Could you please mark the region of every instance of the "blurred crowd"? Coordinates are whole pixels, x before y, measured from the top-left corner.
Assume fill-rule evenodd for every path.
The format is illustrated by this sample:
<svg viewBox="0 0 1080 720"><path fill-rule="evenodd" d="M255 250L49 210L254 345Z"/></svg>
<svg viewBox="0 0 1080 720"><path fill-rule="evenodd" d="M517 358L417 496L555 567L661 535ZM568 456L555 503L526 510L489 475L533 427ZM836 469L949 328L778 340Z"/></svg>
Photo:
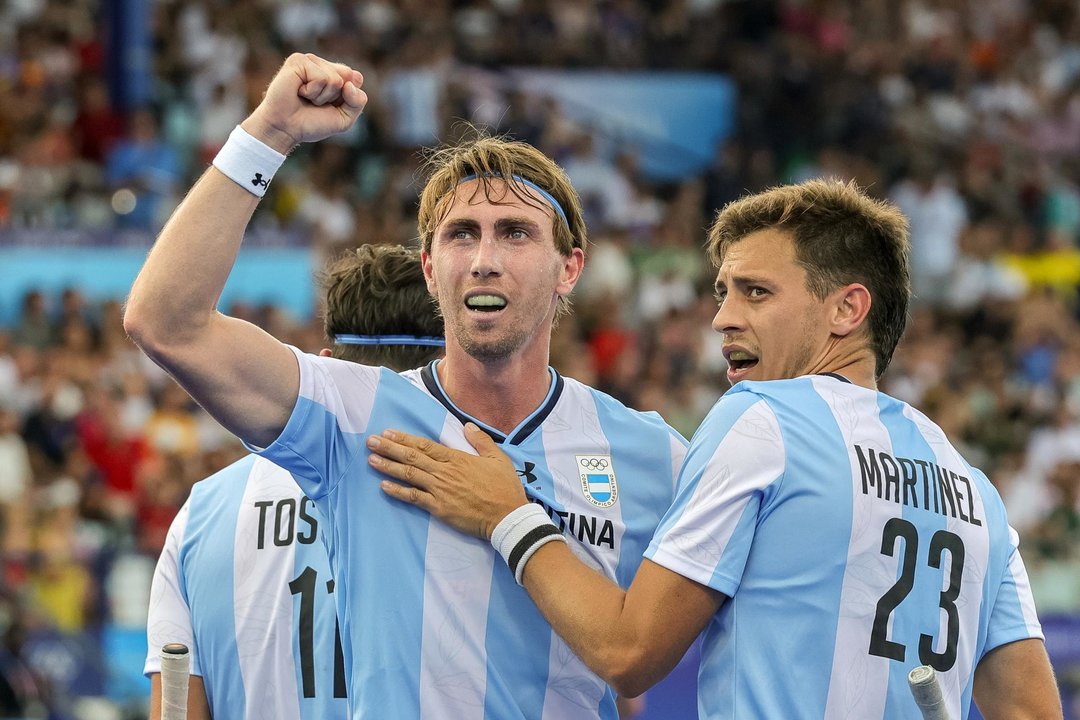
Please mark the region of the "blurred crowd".
<svg viewBox="0 0 1080 720"><path fill-rule="evenodd" d="M420 149L462 132L462 120L533 143L561 162L586 201L592 246L573 314L561 321L553 346L554 366L641 409L655 409L689 437L726 386L718 336L711 332L712 273L703 256L704 231L717 208L746 192L814 176L849 178L898 204L911 220L916 298L912 322L881 387L927 412L1000 489L1018 532L1042 611L1080 611L1080 6L1072 0L486 0L156 0L151 7L151 104L121 107L107 81L103 11L97 0L12 0L0 6L0 232L34 229L153 233L260 95L288 51L312 51L361 69L371 101L357 129L342 138L298 150L275 179L254 223L302 236L325 256L359 242L410 242L414 235ZM74 286L56 296L30 291L14 324L0 329L0 676L16 679L0 689L0 717L7 695L68 707L19 645L34 629L83 634L112 623L139 625L139 597L170 521L193 483L241 455L243 449L127 341L120 323L122 299L91 303ZM513 66L577 69L706 71L726 74L738 87L735 130L705 171L677 182L655 182L601 128L570 120L554 98L514 88L500 69ZM323 343L319 317L294 318L280 307L229 308L301 348L315 352Z"/></svg>

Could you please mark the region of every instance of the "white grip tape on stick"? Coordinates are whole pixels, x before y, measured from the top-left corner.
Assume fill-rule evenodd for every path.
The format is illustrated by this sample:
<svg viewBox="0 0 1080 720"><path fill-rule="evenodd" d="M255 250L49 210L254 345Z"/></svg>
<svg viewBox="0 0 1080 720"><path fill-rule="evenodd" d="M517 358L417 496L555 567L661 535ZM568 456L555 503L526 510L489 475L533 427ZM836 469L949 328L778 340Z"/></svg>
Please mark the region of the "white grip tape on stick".
<svg viewBox="0 0 1080 720"><path fill-rule="evenodd" d="M161 720L187 720L187 707L190 657L188 649L185 645L178 643L168 643L161 650L161 685L162 709Z"/></svg>
<svg viewBox="0 0 1080 720"><path fill-rule="evenodd" d="M923 720L950 720L935 672L931 667L923 665L915 668L909 672L908 677L909 686L922 715Z"/></svg>

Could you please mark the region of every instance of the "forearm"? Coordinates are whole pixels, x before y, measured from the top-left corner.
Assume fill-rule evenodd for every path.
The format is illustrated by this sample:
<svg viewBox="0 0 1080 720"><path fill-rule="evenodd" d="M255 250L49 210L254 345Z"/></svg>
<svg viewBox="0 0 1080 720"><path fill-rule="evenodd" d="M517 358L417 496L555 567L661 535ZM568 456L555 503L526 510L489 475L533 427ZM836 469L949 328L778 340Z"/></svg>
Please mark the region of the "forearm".
<svg viewBox="0 0 1080 720"><path fill-rule="evenodd" d="M310 55L292 55L275 76L258 108L242 124L243 130L230 137L213 166L200 179L163 229L131 291L124 326L143 348L160 356L162 347L190 345L208 332L207 328L218 320L214 309L236 259L245 230L258 203L259 197L284 157L297 143L317 140L347 130L358 116L367 98L359 88L360 73Z"/></svg>
<svg viewBox="0 0 1080 720"><path fill-rule="evenodd" d="M133 287L125 316L125 329L148 356L170 373L219 423L239 437L262 447L270 444L284 428L296 400L299 386L298 365L291 351L266 332L248 322L220 314L214 309L238 252L244 230L258 199L214 168L205 173L161 233Z"/></svg>
<svg viewBox="0 0 1080 720"><path fill-rule="evenodd" d="M545 618L584 663L611 685L620 696L635 697L662 679L673 669L719 604L723 597L647 561L642 566L630 590L626 591L576 558L565 543L548 543L537 551L525 567L523 578L524 586ZM679 598L686 598L685 611L681 616L669 610L681 607Z"/></svg>
<svg viewBox="0 0 1080 720"><path fill-rule="evenodd" d="M634 648L634 629L622 621L626 592L597 572L578 561L565 543L547 543L530 559L524 570L523 584L537 606L556 632L587 665L614 686L618 685L624 670L622 666Z"/></svg>
<svg viewBox="0 0 1080 720"><path fill-rule="evenodd" d="M131 290L125 314L125 327L134 340L151 353L157 348L171 344L190 344L208 329L216 314L215 307L238 254L244 232L259 199L215 169L211 167L196 184L165 226L150 253Z"/></svg>
<svg viewBox="0 0 1080 720"><path fill-rule="evenodd" d="M993 650L980 661L975 672L973 695L980 711L987 720L1060 720L1063 714L1059 693L1043 640L1027 639L1007 644Z"/></svg>

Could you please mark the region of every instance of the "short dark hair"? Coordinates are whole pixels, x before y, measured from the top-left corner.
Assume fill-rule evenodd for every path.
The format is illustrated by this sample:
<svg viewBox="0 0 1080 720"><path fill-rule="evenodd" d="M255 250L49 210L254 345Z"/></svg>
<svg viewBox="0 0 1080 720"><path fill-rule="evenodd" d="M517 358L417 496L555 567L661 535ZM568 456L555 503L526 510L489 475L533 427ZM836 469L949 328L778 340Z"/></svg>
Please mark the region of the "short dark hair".
<svg viewBox="0 0 1080 720"><path fill-rule="evenodd" d="M875 374L879 377L886 370L906 326L911 289L909 270L910 241L907 219L895 205L871 198L854 183L835 180L813 179L802 183L777 187L733 201L720 210L709 232L708 251L710 260L719 268L730 246L755 232L772 228L790 232L794 242L797 262L807 271L807 290L821 300L832 291L854 282L863 284L871 294L871 308L868 315L869 338L876 360Z"/></svg>
<svg viewBox="0 0 1080 720"><path fill-rule="evenodd" d="M417 345L354 345L333 343L335 336L344 334L363 335L410 335L422 337L443 337L443 323L433 299L428 292L418 251L399 245L373 245L365 244L333 261L319 275L319 282L324 292L325 304L324 331L332 345L334 357L367 365L381 365L400 371L423 365L441 354L443 348Z"/></svg>

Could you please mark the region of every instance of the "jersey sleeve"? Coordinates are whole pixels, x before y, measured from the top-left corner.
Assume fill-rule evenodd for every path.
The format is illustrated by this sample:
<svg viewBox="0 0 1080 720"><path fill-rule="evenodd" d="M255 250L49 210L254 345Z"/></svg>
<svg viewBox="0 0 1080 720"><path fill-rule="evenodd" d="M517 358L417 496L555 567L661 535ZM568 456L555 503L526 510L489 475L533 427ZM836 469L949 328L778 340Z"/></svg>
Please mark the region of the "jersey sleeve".
<svg viewBox="0 0 1080 720"><path fill-rule="evenodd" d="M749 392L721 398L692 439L679 479L674 503L661 522L646 553L648 559L689 579L717 590L731 597L739 587L767 489L782 479L785 463L782 439L776 418L766 402Z"/></svg>
<svg viewBox="0 0 1080 720"><path fill-rule="evenodd" d="M300 372L300 388L296 404L281 435L268 448L247 447L290 472L307 497L318 500L332 491L338 481L354 462L363 455L361 436L368 426L380 375L379 368L307 354L289 345L297 358Z"/></svg>
<svg viewBox="0 0 1080 720"><path fill-rule="evenodd" d="M188 647L191 660L190 675L202 675L195 644L190 611L183 588L180 549L185 533L190 507L190 500L181 507L171 525L156 566L152 581L147 623L148 650L143 674L147 676L161 672L160 652L163 645L179 641Z"/></svg>
<svg viewBox="0 0 1080 720"><path fill-rule="evenodd" d="M678 489L678 480L687 457L689 443L680 433L673 428L668 427L671 458L672 465L671 469L672 473L671 477L672 489L673 494Z"/></svg>
<svg viewBox="0 0 1080 720"><path fill-rule="evenodd" d="M1010 544L1008 562L995 598L990 615L984 654L996 648L1014 641L1033 638L1045 639L1038 619L1028 577L1019 549L1019 536L1011 526L1008 528Z"/></svg>

